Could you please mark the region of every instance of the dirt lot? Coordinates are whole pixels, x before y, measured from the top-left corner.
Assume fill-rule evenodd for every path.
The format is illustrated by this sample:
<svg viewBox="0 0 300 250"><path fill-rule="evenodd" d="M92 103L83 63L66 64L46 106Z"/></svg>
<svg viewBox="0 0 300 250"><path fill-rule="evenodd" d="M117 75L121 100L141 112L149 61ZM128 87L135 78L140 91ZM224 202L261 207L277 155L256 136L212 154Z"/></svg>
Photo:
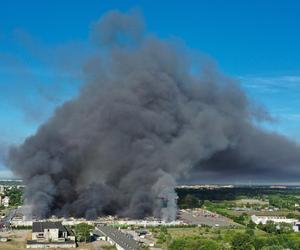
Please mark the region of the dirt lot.
<svg viewBox="0 0 300 250"><path fill-rule="evenodd" d="M14 230L16 231L4 232L0 232L0 237L6 237L10 240L7 242L0 242L0 250L25 250L26 248L26 241L31 238L31 230ZM97 242L87 243L80 243L76 250L110 250L115 249L115 248L111 246L108 242L98 241ZM52 250L60 250L62 249L49 248ZM39 250L45 250L43 249L36 249Z"/></svg>
<svg viewBox="0 0 300 250"><path fill-rule="evenodd" d="M0 237L6 237L10 240L7 242L0 242L0 249L11 250L21 250L26 249L25 244L26 240L30 238L31 234L31 231L29 230L15 230L17 231L1 232L0 233Z"/></svg>

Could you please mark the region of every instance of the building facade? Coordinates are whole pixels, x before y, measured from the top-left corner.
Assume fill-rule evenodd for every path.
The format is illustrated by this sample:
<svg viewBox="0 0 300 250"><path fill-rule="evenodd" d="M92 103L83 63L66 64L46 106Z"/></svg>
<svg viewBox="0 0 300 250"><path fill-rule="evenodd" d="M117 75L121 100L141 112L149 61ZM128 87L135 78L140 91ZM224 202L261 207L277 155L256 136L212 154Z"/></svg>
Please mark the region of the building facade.
<svg viewBox="0 0 300 250"><path fill-rule="evenodd" d="M298 222L298 220L297 219L293 219L284 217L276 216L259 216L253 215L252 214L251 219L255 224L260 224L260 223L264 225L265 224L269 221L271 221L275 223L283 223L294 224Z"/></svg>
<svg viewBox="0 0 300 250"><path fill-rule="evenodd" d="M63 226L61 222L46 221L44 222L32 222L32 240L27 241L26 247L29 248L71 248L76 247L75 238L72 232Z"/></svg>
<svg viewBox="0 0 300 250"><path fill-rule="evenodd" d="M9 198L10 197L6 196L2 199L2 204L4 207L8 207L9 205Z"/></svg>

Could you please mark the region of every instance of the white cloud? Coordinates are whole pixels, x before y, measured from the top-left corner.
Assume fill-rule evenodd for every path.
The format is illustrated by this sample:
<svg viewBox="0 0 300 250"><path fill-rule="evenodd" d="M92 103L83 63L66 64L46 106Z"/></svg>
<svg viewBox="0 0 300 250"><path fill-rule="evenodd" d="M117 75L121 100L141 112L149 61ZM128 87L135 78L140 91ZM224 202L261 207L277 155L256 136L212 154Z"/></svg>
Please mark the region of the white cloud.
<svg viewBox="0 0 300 250"><path fill-rule="evenodd" d="M239 76L238 78L241 82L242 86L243 86L247 88L259 89L262 91L278 92L283 89L300 89L300 76L294 75L272 76L254 76L248 75L250 76Z"/></svg>

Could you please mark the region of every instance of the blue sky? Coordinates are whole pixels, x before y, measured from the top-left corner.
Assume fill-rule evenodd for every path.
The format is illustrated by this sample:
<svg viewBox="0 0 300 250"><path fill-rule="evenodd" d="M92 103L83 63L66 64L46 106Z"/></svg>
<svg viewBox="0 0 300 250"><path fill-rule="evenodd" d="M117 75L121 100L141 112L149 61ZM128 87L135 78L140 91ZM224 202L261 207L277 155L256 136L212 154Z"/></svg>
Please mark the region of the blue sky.
<svg viewBox="0 0 300 250"><path fill-rule="evenodd" d="M0 149L0 158L4 155L9 145L19 143L36 130L38 126L50 116L55 107L76 94L81 81L81 63L92 50L88 45L91 23L96 20L108 10L116 9L127 11L133 8L139 9L144 16L147 30L162 38L173 38L177 39L193 50L211 57L216 61L221 71L240 80L242 86L251 98L266 107L275 118L275 122L264 126L300 141L300 31L300 2L296 0L278 1L265 0L261 1L223 1L219 0L205 1L180 0L160 1L91 0L87 1L51 0L38 1L32 0L2 0L0 4ZM0 178L11 174L0 162Z"/></svg>

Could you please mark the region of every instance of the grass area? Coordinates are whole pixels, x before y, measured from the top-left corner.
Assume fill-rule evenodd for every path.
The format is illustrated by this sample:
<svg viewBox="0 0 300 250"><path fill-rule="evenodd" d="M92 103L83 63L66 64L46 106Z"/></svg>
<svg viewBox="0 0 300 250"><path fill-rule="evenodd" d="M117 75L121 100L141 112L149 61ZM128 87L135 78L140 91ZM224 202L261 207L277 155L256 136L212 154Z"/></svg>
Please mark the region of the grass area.
<svg viewBox="0 0 300 250"><path fill-rule="evenodd" d="M102 249L105 250L116 250L116 247L114 246L103 246Z"/></svg>
<svg viewBox="0 0 300 250"><path fill-rule="evenodd" d="M165 236L167 237L161 237L159 231L156 234L158 241L156 245L157 247L161 247L163 249L168 249L168 245L175 240L190 239L196 239L211 240L221 245L226 245L228 250L229 245L235 235L239 233L245 233L245 227L233 228L211 227L171 227L166 229ZM254 235L257 237L265 237L269 235L261 230L254 230ZM166 239L161 242L160 238Z"/></svg>
<svg viewBox="0 0 300 250"><path fill-rule="evenodd" d="M217 228L199 227L195 227L193 228L168 228L168 232L171 236L173 239L183 237L189 237L200 236L207 239L226 238L228 238L228 235L232 235L236 233L243 232L246 230L242 228L229 229L227 228ZM267 235L267 233L261 230L255 230L254 232L256 236L263 236Z"/></svg>
<svg viewBox="0 0 300 250"><path fill-rule="evenodd" d="M296 233L291 233L289 234L289 238L296 241L300 243L300 237L299 233L295 232Z"/></svg>
<svg viewBox="0 0 300 250"><path fill-rule="evenodd" d="M96 241L98 242L86 243L82 243L84 242L78 243L78 248L77 246L76 250L94 250L98 249L105 250L116 250L116 247L109 244L110 243L104 242Z"/></svg>
<svg viewBox="0 0 300 250"><path fill-rule="evenodd" d="M168 232L172 237L173 238L184 237L195 236L199 236L201 229L200 227L195 227L191 228L168 228Z"/></svg>

